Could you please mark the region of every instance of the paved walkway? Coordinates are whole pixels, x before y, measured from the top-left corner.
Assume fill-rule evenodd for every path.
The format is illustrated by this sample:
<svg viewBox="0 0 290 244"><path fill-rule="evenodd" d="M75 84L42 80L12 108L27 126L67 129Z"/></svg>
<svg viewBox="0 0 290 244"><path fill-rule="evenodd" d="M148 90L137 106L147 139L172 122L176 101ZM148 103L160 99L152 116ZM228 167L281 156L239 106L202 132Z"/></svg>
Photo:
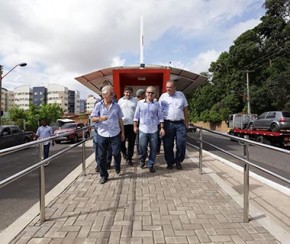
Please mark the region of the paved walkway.
<svg viewBox="0 0 290 244"><path fill-rule="evenodd" d="M289 196L273 189L268 189L266 195L272 194L284 201L281 210L268 202L266 209L275 208L277 212L285 212L278 222L271 218L259 209L251 209L252 219L249 223L243 223L243 210L240 205L242 197L234 188L241 184L241 173L221 162L211 155L204 155L204 175L200 175L197 167L198 157L197 151L187 152L187 157L183 165L183 170L167 170L163 160L163 154L159 154L156 165L156 174L149 173L147 169L140 169L136 164L132 167L122 165L121 175L116 175L113 168L110 172L109 181L103 185L99 184L99 175L95 173L93 159L88 167L86 176L79 175L58 195L46 206L46 222L41 225L37 216L9 243L70 243L113 243L136 244L165 243L248 243L290 243ZM253 198L257 197L258 192L250 193ZM259 196L261 201L268 201ZM249 205L254 205L252 200ZM240 174L237 178L235 174Z"/></svg>

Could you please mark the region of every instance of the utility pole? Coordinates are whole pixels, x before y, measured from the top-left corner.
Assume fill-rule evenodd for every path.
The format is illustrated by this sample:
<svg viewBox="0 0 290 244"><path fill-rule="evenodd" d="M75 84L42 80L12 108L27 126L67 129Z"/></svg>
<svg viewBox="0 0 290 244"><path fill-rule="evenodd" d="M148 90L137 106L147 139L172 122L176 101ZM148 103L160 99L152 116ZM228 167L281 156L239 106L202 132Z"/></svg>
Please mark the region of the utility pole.
<svg viewBox="0 0 290 244"><path fill-rule="evenodd" d="M250 102L250 98L249 83L249 70L246 70L246 77L247 91L247 111L249 115L251 113Z"/></svg>
<svg viewBox="0 0 290 244"><path fill-rule="evenodd" d="M4 66L0 65L0 125L2 125L1 121L3 120L1 119L3 114L2 109L2 79L3 71L3 67Z"/></svg>

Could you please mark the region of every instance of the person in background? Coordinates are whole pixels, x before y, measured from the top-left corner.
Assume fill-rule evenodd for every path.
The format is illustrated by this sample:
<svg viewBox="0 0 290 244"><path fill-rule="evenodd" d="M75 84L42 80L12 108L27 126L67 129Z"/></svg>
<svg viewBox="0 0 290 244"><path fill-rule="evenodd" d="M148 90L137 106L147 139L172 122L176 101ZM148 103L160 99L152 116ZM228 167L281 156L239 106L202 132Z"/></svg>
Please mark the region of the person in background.
<svg viewBox="0 0 290 244"><path fill-rule="evenodd" d="M136 95L137 101L139 101L143 99L145 99L145 90L143 89L139 89L136 91ZM140 155L139 150L139 135L137 132L136 137L136 144L138 156Z"/></svg>
<svg viewBox="0 0 290 244"><path fill-rule="evenodd" d="M118 104L119 104L124 115L123 119L124 125L125 135L125 139L121 144L121 149L123 156L126 160L128 165L133 165L132 159L134 152L135 141L136 135L133 128L133 119L137 104L137 99L132 96L133 91L132 87L125 87L124 92L124 96L119 99ZM126 142L127 140L127 145L128 147L126 149Z"/></svg>
<svg viewBox="0 0 290 244"><path fill-rule="evenodd" d="M95 153L95 158L96 164L95 171L98 172L99 172L99 162L98 158L97 143L97 125L95 122L93 137L93 146ZM97 94L96 99L94 106L95 107L97 103L101 101L102 100L101 96ZM90 116L91 119L92 115L92 113Z"/></svg>
<svg viewBox="0 0 290 244"><path fill-rule="evenodd" d="M35 139L43 139L48 138L54 135L53 132L52 128L48 125L48 120L46 119L42 119L41 121L41 125L37 130L35 135ZM45 159L49 157L50 145L51 142L53 147L54 145L54 140L52 140L52 143L50 140L43 142L43 159ZM48 166L50 162L49 161L45 163L44 166Z"/></svg>
<svg viewBox="0 0 290 244"><path fill-rule="evenodd" d="M138 89L136 92L136 97L138 101L144 99L145 97L145 90L143 89Z"/></svg>
<svg viewBox="0 0 290 244"><path fill-rule="evenodd" d="M155 88L153 86L149 86L146 90L146 98L142 100L138 101L137 106L134 117L134 129L135 133L139 132L139 149L140 153L139 158L140 162L140 166L142 169L145 165L145 161L147 156L147 149L149 144L150 151L147 163L150 172L154 174L155 170L154 166L156 157L158 140L159 135L164 137L165 132L163 126L163 117L161 109L159 103L154 101ZM158 126L160 123L160 131L158 131Z"/></svg>
<svg viewBox="0 0 290 244"><path fill-rule="evenodd" d="M188 127L188 104L187 100L185 96L182 92L176 90L175 83L172 81L168 81L166 84L166 92L161 95L159 99L159 102L161 106L164 118L164 123L165 135L163 138L164 155L167 165L167 169L172 169L174 164L176 164L176 168L179 170L183 169L181 164L185 158L186 146L186 131ZM176 139L176 151L174 155L174 142Z"/></svg>
<svg viewBox="0 0 290 244"><path fill-rule="evenodd" d="M123 114L119 104L113 101L114 92L112 86L106 86L102 88L102 94L103 100L97 103L91 115L92 121L96 123L97 131L97 145L99 164L100 178L100 184L103 184L107 182L109 175L107 169L107 155L110 145L112 150L112 155L114 158L114 165L116 174L120 174L121 160L121 152L120 154L121 143L124 139L124 127L122 118Z"/></svg>

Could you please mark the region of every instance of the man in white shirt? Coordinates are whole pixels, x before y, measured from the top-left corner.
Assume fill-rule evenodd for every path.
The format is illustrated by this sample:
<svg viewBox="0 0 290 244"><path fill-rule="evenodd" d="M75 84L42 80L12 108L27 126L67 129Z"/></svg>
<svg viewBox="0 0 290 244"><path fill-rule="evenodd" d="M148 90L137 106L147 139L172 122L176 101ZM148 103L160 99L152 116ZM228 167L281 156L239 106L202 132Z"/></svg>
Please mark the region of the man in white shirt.
<svg viewBox="0 0 290 244"><path fill-rule="evenodd" d="M167 163L167 168L172 169L174 164L176 164L176 168L181 171L182 167L181 164L185 158L186 146L186 130L188 127L188 104L187 100L185 96L182 92L176 90L175 83L172 81L168 81L166 84L166 92L161 95L159 99L159 102L161 106L164 118L164 122L165 136L163 137L164 155L165 159ZM174 155L174 141L176 141L176 151Z"/></svg>
<svg viewBox="0 0 290 244"><path fill-rule="evenodd" d="M133 91L132 87L125 87L124 92L124 96L119 99L118 103L120 106L124 116L123 118L125 135L125 139L121 144L121 149L123 156L126 160L128 164L129 165L133 165L132 159L134 152L134 148L136 135L133 128L133 119L137 104L137 99L132 96ZM126 147L126 140L128 144L127 146L129 147Z"/></svg>

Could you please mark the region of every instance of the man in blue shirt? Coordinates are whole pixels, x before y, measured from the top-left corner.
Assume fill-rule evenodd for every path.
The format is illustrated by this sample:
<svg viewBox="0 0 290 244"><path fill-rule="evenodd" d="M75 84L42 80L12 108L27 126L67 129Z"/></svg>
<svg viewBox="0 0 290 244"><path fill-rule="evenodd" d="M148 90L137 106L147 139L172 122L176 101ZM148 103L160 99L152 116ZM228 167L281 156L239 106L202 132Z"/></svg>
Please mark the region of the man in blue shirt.
<svg viewBox="0 0 290 244"><path fill-rule="evenodd" d="M109 86L102 87L102 94L103 100L97 103L91 115L92 121L96 123L97 133L97 146L99 163L100 175L100 184L106 183L108 179L107 162L107 154L109 146L111 146L112 152L114 159L114 163L116 174L120 174L121 155L120 151L121 143L124 139L124 127L122 118L123 114L120 107L116 101L113 101L114 92L113 87Z"/></svg>
<svg viewBox="0 0 290 244"><path fill-rule="evenodd" d="M48 138L54 135L53 132L52 128L48 125L47 119L43 119L42 121L41 119L41 125L37 130L36 135L36 139L43 139ZM50 141L45 141L43 144L43 159L45 159L49 157L50 143ZM48 166L50 162L48 162L44 164L44 166ZM54 141L52 141L52 145L54 145Z"/></svg>
<svg viewBox="0 0 290 244"><path fill-rule="evenodd" d="M150 148L150 152L147 163L149 170L149 172L153 173L155 172L154 165L156 157L158 144L158 139L159 135L163 137L165 133L163 127L163 118L161 108L158 102L154 101L155 87L149 86L146 90L146 98L138 102L134 117L134 130L136 134L139 133L139 154L140 166L142 169L145 165L145 161L147 156L147 151L148 143ZM158 126L160 123L160 133L158 130Z"/></svg>
<svg viewBox="0 0 290 244"><path fill-rule="evenodd" d="M185 96L182 92L176 90L175 83L172 81L168 81L166 84L166 88L167 92L163 93L159 98L159 102L161 106L164 118L164 123L165 135L163 138L164 154L168 169L172 169L174 164L176 164L176 168L181 171L182 167L181 164L185 158L186 146L186 130L188 127L188 103ZM174 142L176 139L176 152L174 155Z"/></svg>

